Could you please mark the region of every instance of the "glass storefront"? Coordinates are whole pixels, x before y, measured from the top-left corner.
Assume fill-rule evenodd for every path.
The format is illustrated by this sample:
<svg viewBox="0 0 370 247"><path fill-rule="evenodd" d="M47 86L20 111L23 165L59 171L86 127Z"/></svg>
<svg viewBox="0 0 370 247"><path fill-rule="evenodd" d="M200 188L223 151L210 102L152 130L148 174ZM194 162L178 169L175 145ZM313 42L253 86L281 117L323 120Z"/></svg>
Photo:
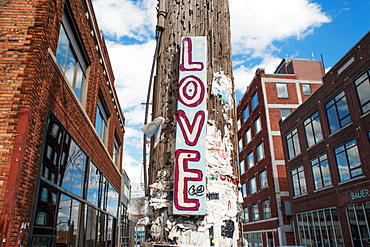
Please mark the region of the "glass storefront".
<svg viewBox="0 0 370 247"><path fill-rule="evenodd" d="M343 240L337 209L335 208L326 209L296 214L297 218L298 232L300 240L300 244L304 246L311 247L344 247Z"/></svg>
<svg viewBox="0 0 370 247"><path fill-rule="evenodd" d="M117 239L116 235L119 200L119 194L113 186L71 136L54 115L50 113L46 134L39 181L36 206L34 210L33 223L31 227L31 246L38 247L111 247L116 245Z"/></svg>
<svg viewBox="0 0 370 247"><path fill-rule="evenodd" d="M347 213L351 232L353 244L354 247L370 247L370 202L362 203L350 205L346 206Z"/></svg>

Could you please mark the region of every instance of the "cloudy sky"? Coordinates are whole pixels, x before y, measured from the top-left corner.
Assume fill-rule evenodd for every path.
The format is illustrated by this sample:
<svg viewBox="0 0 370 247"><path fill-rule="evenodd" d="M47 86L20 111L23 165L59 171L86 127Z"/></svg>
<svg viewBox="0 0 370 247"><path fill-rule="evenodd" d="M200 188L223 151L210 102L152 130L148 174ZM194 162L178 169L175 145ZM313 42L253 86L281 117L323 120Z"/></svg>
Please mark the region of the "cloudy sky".
<svg viewBox="0 0 370 247"><path fill-rule="evenodd" d="M370 25L370 0L278 0L229 0L230 6L234 81L238 99L240 98L258 67L265 68L267 73L273 73L282 58L289 57L323 59L326 68L330 68L362 37L368 32ZM127 172L131 180L133 190L137 190L140 186L141 173L140 168L142 161L142 133L139 127L143 124L145 108L142 104L146 101L146 97L155 44L154 33L156 22L156 10L157 0L93 0L94 7L99 27L104 33L116 80L115 85L120 100L120 104L126 119L123 167Z"/></svg>

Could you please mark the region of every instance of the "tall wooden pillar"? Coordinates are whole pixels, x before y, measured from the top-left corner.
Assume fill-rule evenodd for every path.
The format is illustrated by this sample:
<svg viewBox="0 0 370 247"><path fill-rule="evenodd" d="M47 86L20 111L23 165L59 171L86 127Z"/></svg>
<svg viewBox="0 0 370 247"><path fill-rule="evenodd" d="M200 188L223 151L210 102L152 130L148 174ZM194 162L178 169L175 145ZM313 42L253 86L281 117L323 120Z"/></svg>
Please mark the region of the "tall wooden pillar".
<svg viewBox="0 0 370 247"><path fill-rule="evenodd" d="M151 236L158 242L192 246L236 246L238 235L237 219L238 203L238 178L236 164L237 144L235 120L235 103L232 70L229 5L227 0L159 0L158 17L159 43L157 64L153 95L153 111L152 118L163 117L164 121L159 143L155 147L152 139L148 169L148 177L150 200L150 205L154 212L151 218ZM204 124L206 131L206 140L198 140L205 145L203 178L205 185L204 192L201 187L193 189L188 196L194 195L205 198L205 212L191 214L175 212L173 201L177 196L174 191L177 182L174 168L178 158L175 154L177 145L176 134L179 130L178 121L178 100L179 84L181 80L180 65L189 44L181 39L185 37L202 37L206 40L205 45L204 80L206 111ZM188 123L187 127L191 130L196 124L196 112L193 114L187 113ZM197 54L190 52L189 61L197 63ZM193 161L193 168L198 165Z"/></svg>

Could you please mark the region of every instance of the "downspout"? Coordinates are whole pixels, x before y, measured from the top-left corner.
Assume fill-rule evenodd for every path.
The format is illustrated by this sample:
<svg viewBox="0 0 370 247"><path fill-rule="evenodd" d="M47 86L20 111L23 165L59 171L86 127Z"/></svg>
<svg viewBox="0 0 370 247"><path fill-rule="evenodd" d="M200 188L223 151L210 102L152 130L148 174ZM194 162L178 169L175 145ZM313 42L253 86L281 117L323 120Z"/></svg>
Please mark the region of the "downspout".
<svg viewBox="0 0 370 247"><path fill-rule="evenodd" d="M165 0L161 0L163 1L159 1L159 8L157 12L156 38L156 45L153 59L148 88L146 104L145 109L145 114L144 125L147 124L148 120L148 114L150 102L150 95L151 95L154 73L154 69L155 69L158 57L159 46L162 32L164 29L164 22L167 15L167 12L163 10L165 4ZM147 145L145 133L143 136L143 159L144 181L144 188L145 196L149 196L148 189L148 180L147 175L146 154L147 150L146 145L146 143Z"/></svg>

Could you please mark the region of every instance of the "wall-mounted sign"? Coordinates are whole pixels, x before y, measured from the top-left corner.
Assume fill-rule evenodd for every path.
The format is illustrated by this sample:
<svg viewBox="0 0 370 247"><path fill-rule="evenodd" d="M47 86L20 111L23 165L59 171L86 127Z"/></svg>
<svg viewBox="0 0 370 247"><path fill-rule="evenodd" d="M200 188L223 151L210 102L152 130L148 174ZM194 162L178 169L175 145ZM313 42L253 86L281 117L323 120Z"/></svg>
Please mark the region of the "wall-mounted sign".
<svg viewBox="0 0 370 247"><path fill-rule="evenodd" d="M353 203L361 201L361 199L365 198L367 201L369 197L370 199L370 190L366 188L359 188L359 189L348 191L340 193L340 204L342 205L346 205L349 203Z"/></svg>
<svg viewBox="0 0 370 247"><path fill-rule="evenodd" d="M181 41L180 64L179 68L178 99L176 137L176 143L174 175L173 214L182 215L205 215L205 206L206 196L205 183L206 175L205 177L206 131L206 85L206 37L183 37Z"/></svg>

